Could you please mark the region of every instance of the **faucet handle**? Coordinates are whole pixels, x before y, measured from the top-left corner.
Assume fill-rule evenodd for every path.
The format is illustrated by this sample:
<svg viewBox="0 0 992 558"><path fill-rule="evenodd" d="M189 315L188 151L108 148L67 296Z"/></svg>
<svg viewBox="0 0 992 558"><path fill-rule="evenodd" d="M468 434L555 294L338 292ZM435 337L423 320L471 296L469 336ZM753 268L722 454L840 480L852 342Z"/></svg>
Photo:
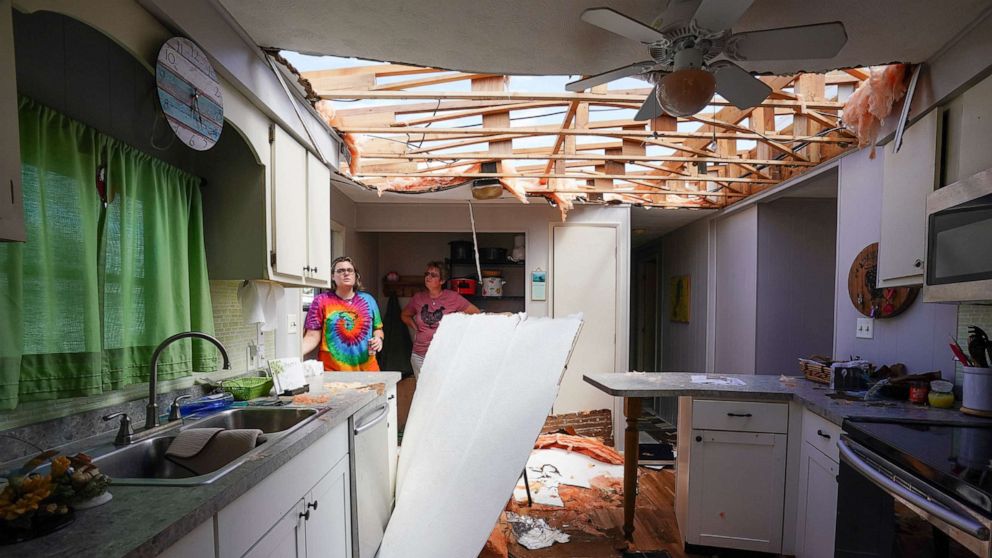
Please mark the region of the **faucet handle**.
<svg viewBox="0 0 992 558"><path fill-rule="evenodd" d="M168 420L170 422L178 420L182 418L179 402L184 400L191 399L193 395L187 394L178 396L174 399L171 405Z"/></svg>
<svg viewBox="0 0 992 558"><path fill-rule="evenodd" d="M126 413L122 412L117 412L103 417L103 421L109 421L117 417L121 417L119 429L114 443L118 446L131 445L134 433L132 428L130 419Z"/></svg>

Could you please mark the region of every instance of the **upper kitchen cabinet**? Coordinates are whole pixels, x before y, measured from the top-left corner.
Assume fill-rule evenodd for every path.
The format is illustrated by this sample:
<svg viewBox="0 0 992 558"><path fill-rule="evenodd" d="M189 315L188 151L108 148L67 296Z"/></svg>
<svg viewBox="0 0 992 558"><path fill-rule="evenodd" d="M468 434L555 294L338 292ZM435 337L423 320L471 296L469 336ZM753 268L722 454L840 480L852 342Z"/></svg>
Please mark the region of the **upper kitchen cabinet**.
<svg viewBox="0 0 992 558"><path fill-rule="evenodd" d="M937 182L939 143L942 111L935 109L904 131L902 148L895 153L894 141L885 145L881 224L881 235L879 244L877 288L922 285L926 246L926 198L934 189Z"/></svg>
<svg viewBox="0 0 992 558"><path fill-rule="evenodd" d="M274 208L274 222L272 228L274 249L270 258L273 276L291 281L301 279L306 285L323 286L330 284L330 172L327 167L278 126L273 126L272 143L272 197Z"/></svg>
<svg viewBox="0 0 992 558"><path fill-rule="evenodd" d="M203 157L200 175L205 179L203 187L205 241L210 279L265 279L296 286L330 286L330 169L279 126L272 124L269 131L270 149L268 153L259 153L251 148L234 126L227 125L216 146Z"/></svg>
<svg viewBox="0 0 992 558"><path fill-rule="evenodd" d="M18 119L18 101L15 74L14 44L11 1L0 0L0 77L0 156L0 241L25 241L25 235L21 186L21 174Z"/></svg>

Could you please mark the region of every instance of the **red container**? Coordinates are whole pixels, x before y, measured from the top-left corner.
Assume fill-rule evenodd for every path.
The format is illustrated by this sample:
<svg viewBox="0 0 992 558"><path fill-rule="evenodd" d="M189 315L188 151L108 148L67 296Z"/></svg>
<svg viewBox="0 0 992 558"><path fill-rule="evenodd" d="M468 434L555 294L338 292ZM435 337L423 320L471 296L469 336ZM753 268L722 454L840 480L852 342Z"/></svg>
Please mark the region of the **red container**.
<svg viewBox="0 0 992 558"><path fill-rule="evenodd" d="M458 293L464 295L475 295L477 288L477 281L474 279L454 278L449 280L449 288Z"/></svg>
<svg viewBox="0 0 992 558"><path fill-rule="evenodd" d="M926 404L929 390L929 386L924 383L914 383L910 385L909 396L910 403L919 404Z"/></svg>

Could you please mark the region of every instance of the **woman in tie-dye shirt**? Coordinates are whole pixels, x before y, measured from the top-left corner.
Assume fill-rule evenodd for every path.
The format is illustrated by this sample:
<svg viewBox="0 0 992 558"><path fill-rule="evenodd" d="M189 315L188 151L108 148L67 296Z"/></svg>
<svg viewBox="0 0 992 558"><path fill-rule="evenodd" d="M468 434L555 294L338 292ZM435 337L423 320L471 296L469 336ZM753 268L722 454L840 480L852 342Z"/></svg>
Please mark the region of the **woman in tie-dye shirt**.
<svg viewBox="0 0 992 558"><path fill-rule="evenodd" d="M375 354L383 347L383 326L381 316L375 300L370 294L364 291L360 281L360 274L351 258L339 257L332 262L332 282L333 292L323 293L314 298L310 306L305 323L305 333L303 341L303 355L307 354L319 347L318 356L327 371L379 371Z"/></svg>

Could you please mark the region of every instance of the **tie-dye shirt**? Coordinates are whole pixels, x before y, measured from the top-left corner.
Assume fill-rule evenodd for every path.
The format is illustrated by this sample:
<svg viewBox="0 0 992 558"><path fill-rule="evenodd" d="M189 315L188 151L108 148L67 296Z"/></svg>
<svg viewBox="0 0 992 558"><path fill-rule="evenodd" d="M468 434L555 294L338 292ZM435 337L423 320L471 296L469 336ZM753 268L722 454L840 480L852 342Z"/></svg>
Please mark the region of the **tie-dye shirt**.
<svg viewBox="0 0 992 558"><path fill-rule="evenodd" d="M342 299L332 292L326 292L315 297L310 306L304 325L306 330L317 330L322 332L318 355L326 370L337 371L378 371L379 367L374 354L370 354L369 345L374 331L383 327L381 316L375 300L371 295L365 292L358 292L349 300Z"/></svg>

